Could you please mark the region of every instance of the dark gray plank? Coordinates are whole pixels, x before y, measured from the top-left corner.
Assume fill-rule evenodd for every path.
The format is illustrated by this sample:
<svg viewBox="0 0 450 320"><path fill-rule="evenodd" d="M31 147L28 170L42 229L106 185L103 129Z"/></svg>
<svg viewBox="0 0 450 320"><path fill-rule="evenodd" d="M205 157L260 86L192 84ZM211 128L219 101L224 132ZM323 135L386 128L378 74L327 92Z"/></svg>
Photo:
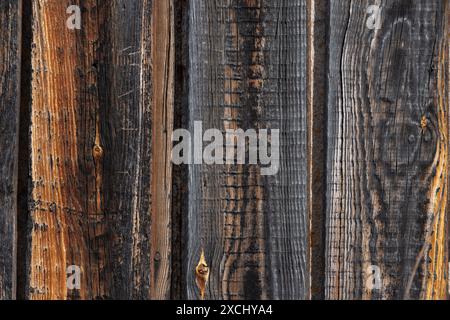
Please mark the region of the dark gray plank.
<svg viewBox="0 0 450 320"><path fill-rule="evenodd" d="M348 1L331 1L330 18L328 119L327 192L327 211L326 230L327 234L325 288L326 298L339 299L400 299L405 298L444 299L447 295L448 259L446 247L447 236L448 152L448 95L444 75L448 67L448 57L445 53L448 45L446 16L448 1L442 0L420 1L378 1L382 10L380 29L367 28L367 9L374 1ZM380 287L373 287L374 282L369 278L374 270L380 271Z"/></svg>
<svg viewBox="0 0 450 320"><path fill-rule="evenodd" d="M0 156L0 299L14 299L16 294L16 227L17 205L17 188L19 115L20 103L20 64L21 32L21 1L15 0L0 1L0 30L1 34L0 41Z"/></svg>
<svg viewBox="0 0 450 320"><path fill-rule="evenodd" d="M183 270L186 281L188 299L200 298L195 271L203 250L209 270L209 280L206 286L205 299L303 299L309 297L308 231L309 227L306 204L307 165L306 146L306 64L307 56L306 1L223 0L217 1L191 0L189 10L189 102L189 131L193 132L194 121L203 121L203 129L216 128L223 131L232 128L251 129L280 129L280 170L275 176L262 176L259 165L190 165L189 170L188 197L189 213L184 217L186 250Z"/></svg>

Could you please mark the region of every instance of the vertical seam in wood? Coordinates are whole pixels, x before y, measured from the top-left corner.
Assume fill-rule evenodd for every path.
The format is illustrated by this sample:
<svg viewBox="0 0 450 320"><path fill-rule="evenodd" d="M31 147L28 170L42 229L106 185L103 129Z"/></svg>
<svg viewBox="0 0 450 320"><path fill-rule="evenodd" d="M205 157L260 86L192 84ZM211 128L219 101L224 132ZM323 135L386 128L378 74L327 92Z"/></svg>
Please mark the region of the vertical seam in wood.
<svg viewBox="0 0 450 320"><path fill-rule="evenodd" d="M21 1L21 15L22 19L21 26L21 53L20 57L21 61L20 100L19 133L18 152L18 178L17 217L17 269L16 280L17 284L16 295L18 299L25 299L25 294L28 282L28 268L29 264L27 259L28 241L30 232L28 223L29 221L29 200L28 196L30 193L30 126L31 115L30 111L31 103L31 60L32 24L33 18L31 1Z"/></svg>
<svg viewBox="0 0 450 320"><path fill-rule="evenodd" d="M308 132L308 193L309 237L309 244L310 294L310 299L324 299L325 250L325 240L326 180L326 127L327 89L326 72L328 64L326 41L328 37L328 3L315 0L308 0L308 76L307 80Z"/></svg>

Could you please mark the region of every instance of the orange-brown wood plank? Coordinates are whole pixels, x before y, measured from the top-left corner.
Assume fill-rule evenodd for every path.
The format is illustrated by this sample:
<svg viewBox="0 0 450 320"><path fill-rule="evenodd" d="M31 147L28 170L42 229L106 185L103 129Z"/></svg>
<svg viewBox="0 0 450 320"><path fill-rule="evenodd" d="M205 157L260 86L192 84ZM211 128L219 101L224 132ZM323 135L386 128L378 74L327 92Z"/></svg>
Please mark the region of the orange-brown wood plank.
<svg viewBox="0 0 450 320"><path fill-rule="evenodd" d="M32 61L33 69L31 123L31 199L26 297L32 299L132 299L167 298L170 292L170 214L169 210L170 180L170 167L168 163L167 136L171 134L170 121L172 110L172 25L170 1L132 0L96 1L34 0L33 5L33 44ZM70 4L81 8L81 29L70 30L65 23L72 13L65 13ZM73 273L70 266L81 268L81 283L79 288L69 289L66 284L68 277Z"/></svg>

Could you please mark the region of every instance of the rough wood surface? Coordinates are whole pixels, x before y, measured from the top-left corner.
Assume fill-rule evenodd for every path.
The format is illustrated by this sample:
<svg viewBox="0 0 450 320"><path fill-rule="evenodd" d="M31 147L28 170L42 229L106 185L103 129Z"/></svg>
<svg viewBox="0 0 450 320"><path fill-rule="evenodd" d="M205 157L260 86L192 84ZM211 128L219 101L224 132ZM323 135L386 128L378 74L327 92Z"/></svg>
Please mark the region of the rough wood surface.
<svg viewBox="0 0 450 320"><path fill-rule="evenodd" d="M29 249L29 278L26 297L33 299L103 298L130 299L167 298L170 291L170 234L169 227L170 167L164 147L170 134L172 106L171 80L172 64L170 2L134 1L99 1L89 0L73 2L57 0L46 1L36 0L33 4L34 23L31 143L31 165L32 183ZM66 10L72 4L81 5L82 19L81 30L69 30L66 26ZM66 268L72 265L81 267L81 290L67 290L66 285ZM152 177L153 165L160 165L161 169ZM152 158L152 144L158 151ZM158 42L158 50L151 49Z"/></svg>
<svg viewBox="0 0 450 320"><path fill-rule="evenodd" d="M447 299L449 287L449 171L449 0L29 0L0 0L0 299L342 299ZM172 164L173 129L188 129L194 145L206 129L216 128L224 134L229 129L280 129L280 168L274 176L262 175L264 164ZM68 29L67 20L75 13L78 5L81 15L80 29ZM79 267L81 272L79 288L72 275ZM203 130L195 137L196 122L201 121Z"/></svg>
<svg viewBox="0 0 450 320"><path fill-rule="evenodd" d="M174 95L174 60L175 56L174 47L174 10L172 1L162 1L154 0L152 29L152 73L153 88L152 101L152 186L151 190L152 200L151 214L152 235L151 242L152 274L151 297L157 299L169 299L171 283L171 242L172 238L171 211L172 183L172 164L171 160L172 142ZM145 163L141 163L142 167L146 168Z"/></svg>
<svg viewBox="0 0 450 320"><path fill-rule="evenodd" d="M304 1L280 1L272 2L256 0L217 1L195 0L190 2L189 33L189 109L191 133L195 121L202 121L204 129L259 129L272 128L281 130L280 152L282 156L279 173L271 177L261 175L260 167L255 165L189 166L189 211L186 217L186 265L185 269L187 296L191 300L200 297L194 272L203 250L209 270L209 281L206 287L205 299L303 299L309 297L308 238L308 220L306 206L307 159L306 154L306 5Z"/></svg>
<svg viewBox="0 0 450 320"><path fill-rule="evenodd" d="M327 169L326 274L325 287L326 299L401 299L406 298L445 299L447 295L448 262L447 241L448 137L448 60L445 50L448 45L446 15L449 1L441 0L419 1L376 1L382 10L380 29L370 29L365 25L369 16L366 11L372 1L348 1L331 1L330 18ZM371 290L367 284L370 266L377 266L381 272L381 288Z"/></svg>
<svg viewBox="0 0 450 320"><path fill-rule="evenodd" d="M19 102L20 88L21 8L21 1L13 0L6 0L0 2L0 111L0 220L0 299L14 299L16 294L16 217L18 154L19 114L20 106Z"/></svg>

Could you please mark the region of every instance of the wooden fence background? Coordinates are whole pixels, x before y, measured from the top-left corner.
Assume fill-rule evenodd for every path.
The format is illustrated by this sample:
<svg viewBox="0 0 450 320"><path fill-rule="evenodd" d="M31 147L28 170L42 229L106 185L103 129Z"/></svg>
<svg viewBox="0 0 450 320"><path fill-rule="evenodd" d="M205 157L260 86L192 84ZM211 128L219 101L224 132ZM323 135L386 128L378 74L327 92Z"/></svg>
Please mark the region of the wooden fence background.
<svg viewBox="0 0 450 320"><path fill-rule="evenodd" d="M447 299L449 289L448 187L449 151L449 0L19 0L0 0L0 299L202 299L259 299ZM276 176L262 176L258 165L173 165L171 161L172 131L181 127L193 132L194 121L202 121L204 128L280 129L280 170ZM72 4L81 7L81 29L71 30L66 26ZM80 288L67 288L67 267L81 267ZM380 7L378 26L370 28L370 5ZM371 279L378 271L382 286L373 288Z"/></svg>

